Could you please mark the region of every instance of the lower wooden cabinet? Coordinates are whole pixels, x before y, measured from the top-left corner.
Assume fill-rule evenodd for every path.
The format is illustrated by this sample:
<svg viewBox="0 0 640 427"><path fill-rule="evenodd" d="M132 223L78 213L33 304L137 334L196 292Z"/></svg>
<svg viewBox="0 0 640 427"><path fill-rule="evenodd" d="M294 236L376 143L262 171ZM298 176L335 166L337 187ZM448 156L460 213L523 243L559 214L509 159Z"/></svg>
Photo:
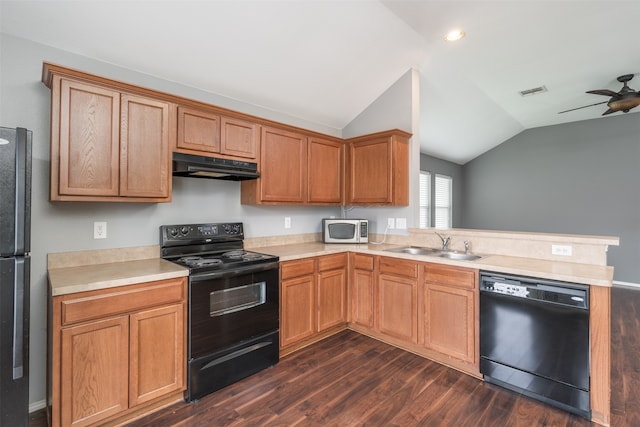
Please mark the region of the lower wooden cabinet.
<svg viewBox="0 0 640 427"><path fill-rule="evenodd" d="M351 253L351 270L349 287L351 306L350 322L357 325L370 329L374 328L375 293L374 260L375 256L355 253Z"/></svg>
<svg viewBox="0 0 640 427"><path fill-rule="evenodd" d="M306 345L345 327L347 320L347 253L281 262L281 313L280 338L281 356L302 345Z"/></svg>
<svg viewBox="0 0 640 427"><path fill-rule="evenodd" d="M393 258L379 257L378 291L377 296L378 317L377 328L379 332L417 345L418 339L417 329L418 325L418 262Z"/></svg>
<svg viewBox="0 0 640 427"><path fill-rule="evenodd" d="M84 426L126 419L127 415L174 393L180 394L186 387L185 373L186 325L185 313L186 295L186 277L54 297L50 299L49 340L49 371L47 392L52 426Z"/></svg>
<svg viewBox="0 0 640 427"><path fill-rule="evenodd" d="M425 347L467 363L477 365L478 350L477 307L478 294L477 283L477 271L463 268L426 263L424 273L424 342Z"/></svg>

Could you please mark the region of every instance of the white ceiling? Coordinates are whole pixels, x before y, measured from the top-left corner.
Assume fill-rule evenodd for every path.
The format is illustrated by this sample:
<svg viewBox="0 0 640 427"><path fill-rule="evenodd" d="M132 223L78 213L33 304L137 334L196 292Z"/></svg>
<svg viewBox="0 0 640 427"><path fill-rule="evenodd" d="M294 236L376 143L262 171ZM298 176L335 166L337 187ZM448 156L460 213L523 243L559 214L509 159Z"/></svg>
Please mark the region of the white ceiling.
<svg viewBox="0 0 640 427"><path fill-rule="evenodd" d="M453 162L464 163L527 128L597 118L607 109L605 104L563 114L556 112L607 100L604 96L585 94L586 89L621 89L616 76L640 72L640 49L636 46L640 1L527 1L523 0L477 1L356 1L272 0L244 1L60 1L0 0L0 31L245 102L341 130L410 68L419 68L421 75L421 151ZM456 44L443 42L443 34L453 27L462 27L468 36ZM543 85L549 89L546 93L521 98L519 91ZM630 82L631 88L640 89L640 76Z"/></svg>

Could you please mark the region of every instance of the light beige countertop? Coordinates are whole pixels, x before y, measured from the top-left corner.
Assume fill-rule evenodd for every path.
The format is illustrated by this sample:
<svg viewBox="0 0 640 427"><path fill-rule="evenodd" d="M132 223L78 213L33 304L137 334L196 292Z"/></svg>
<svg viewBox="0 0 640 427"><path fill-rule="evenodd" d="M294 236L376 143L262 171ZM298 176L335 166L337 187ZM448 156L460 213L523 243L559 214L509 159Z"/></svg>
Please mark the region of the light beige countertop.
<svg viewBox="0 0 640 427"><path fill-rule="evenodd" d="M326 244L319 242L306 242L308 243L290 244L277 246L253 247L249 250L279 256L281 261L288 261L308 257L326 255L348 251L408 259L423 262L437 263L497 272L508 274L514 274L583 284L608 287L612 286L613 274L613 267L587 264L500 255L487 255L478 260L472 261L454 260L424 255L413 255L401 253L385 252L386 249L407 245L387 244Z"/></svg>
<svg viewBox="0 0 640 427"><path fill-rule="evenodd" d="M103 289L114 287L188 276L188 269L171 262L158 258L146 259L67 267L53 268L48 269L49 284L52 296L58 296L72 293Z"/></svg>

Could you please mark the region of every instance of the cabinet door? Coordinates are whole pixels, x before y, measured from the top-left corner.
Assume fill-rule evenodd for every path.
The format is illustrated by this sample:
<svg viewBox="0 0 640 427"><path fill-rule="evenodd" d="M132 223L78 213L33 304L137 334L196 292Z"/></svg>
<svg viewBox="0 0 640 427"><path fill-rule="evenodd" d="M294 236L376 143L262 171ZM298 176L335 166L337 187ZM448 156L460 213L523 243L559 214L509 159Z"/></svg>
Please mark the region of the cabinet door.
<svg viewBox="0 0 640 427"><path fill-rule="evenodd" d="M226 155L246 158L249 160L254 160L258 157L259 137L260 137L258 124L234 118L222 117L221 122L221 153Z"/></svg>
<svg viewBox="0 0 640 427"><path fill-rule="evenodd" d="M117 196L119 191L119 152L120 94L116 91L84 83L62 79L60 83L59 118L54 104L52 108L51 187L51 199L55 200L61 195L100 196ZM57 102L54 95L52 103Z"/></svg>
<svg viewBox="0 0 640 427"><path fill-rule="evenodd" d="M310 138L308 146L308 199L309 203L325 204L341 204L343 199L343 157L344 143L314 138Z"/></svg>
<svg viewBox="0 0 640 427"><path fill-rule="evenodd" d="M130 324L131 345L130 350L130 384L129 405L133 406L177 390L184 389L184 359L185 344L184 331L184 309L182 303L171 306L148 310L137 313L131 315Z"/></svg>
<svg viewBox="0 0 640 427"><path fill-rule="evenodd" d="M378 301L379 313L378 328L380 332L413 343L417 343L417 280L409 278L382 274L379 276L378 289Z"/></svg>
<svg viewBox="0 0 640 427"><path fill-rule="evenodd" d="M425 289L425 346L457 359L470 363L475 363L475 335L474 320L475 316L474 307L475 296L474 291L435 284L427 283Z"/></svg>
<svg viewBox="0 0 640 427"><path fill-rule="evenodd" d="M350 272L349 291L351 308L350 311L350 322L373 329L374 325L374 289L375 285L374 268L374 256L352 253L350 256Z"/></svg>
<svg viewBox="0 0 640 427"><path fill-rule="evenodd" d="M61 425L85 426L94 423L125 410L128 408L128 382L129 328L128 315L62 329L61 334L61 399L62 404L61 415Z"/></svg>
<svg viewBox="0 0 640 427"><path fill-rule="evenodd" d="M315 280L313 274L290 279L282 280L281 285L281 330L280 340L281 348L315 334L316 326Z"/></svg>
<svg viewBox="0 0 640 427"><path fill-rule="evenodd" d="M333 270L323 271L318 272L317 295L318 304L317 319L318 332L342 324L346 322L346 273L345 268Z"/></svg>
<svg viewBox="0 0 640 427"><path fill-rule="evenodd" d="M180 148L199 151L207 153L216 153L220 152L220 116L211 112L185 107L178 107L177 138L176 147Z"/></svg>
<svg viewBox="0 0 640 427"><path fill-rule="evenodd" d="M347 192L347 204L390 204L392 200L392 145L389 137L353 142L349 144L349 182Z"/></svg>
<svg viewBox="0 0 640 427"><path fill-rule="evenodd" d="M307 139L304 135L263 126L261 142L261 155L260 200L268 202L305 203L307 196L306 192L307 160Z"/></svg>
<svg viewBox="0 0 640 427"><path fill-rule="evenodd" d="M170 107L168 103L132 95L123 94L121 106L120 178L120 195L133 197L170 198L171 169L171 160L169 150L170 142L169 135L170 127L169 123Z"/></svg>

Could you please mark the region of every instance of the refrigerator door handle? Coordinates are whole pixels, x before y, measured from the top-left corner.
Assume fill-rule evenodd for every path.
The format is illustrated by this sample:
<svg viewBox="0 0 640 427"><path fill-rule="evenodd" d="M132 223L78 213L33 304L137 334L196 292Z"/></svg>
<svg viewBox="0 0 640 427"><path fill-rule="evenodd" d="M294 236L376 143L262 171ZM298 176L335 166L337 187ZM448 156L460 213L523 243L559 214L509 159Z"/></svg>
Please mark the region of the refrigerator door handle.
<svg viewBox="0 0 640 427"><path fill-rule="evenodd" d="M25 264L23 259L16 259L14 287L14 311L13 334L13 380L23 378L23 373L24 335L24 325L25 269Z"/></svg>

